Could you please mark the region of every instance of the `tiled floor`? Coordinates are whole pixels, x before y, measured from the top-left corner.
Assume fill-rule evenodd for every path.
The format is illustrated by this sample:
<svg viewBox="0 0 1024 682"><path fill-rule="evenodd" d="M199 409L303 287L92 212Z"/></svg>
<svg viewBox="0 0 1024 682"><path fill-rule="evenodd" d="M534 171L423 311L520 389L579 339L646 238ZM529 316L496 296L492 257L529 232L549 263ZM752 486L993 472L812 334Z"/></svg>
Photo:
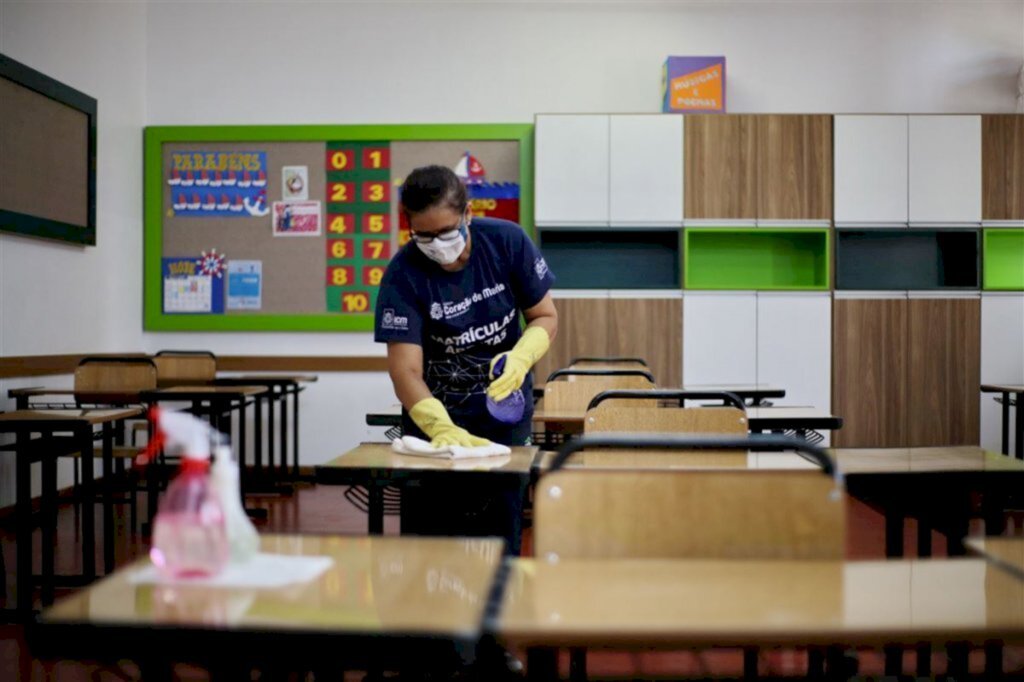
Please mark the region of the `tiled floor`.
<svg viewBox="0 0 1024 682"><path fill-rule="evenodd" d="M294 496L261 498L257 504L268 509L268 519L260 524L261 531L280 532L364 534L367 518L344 498L341 487L308 486L300 488ZM741 674L742 658L738 652L722 651L698 654L689 652L632 654L592 652L588 660L590 677L596 679L676 678L686 676L731 676ZM82 663L65 661L46 664L31 658L25 645L22 627L0 625L0 680L51 680L57 682L137 679L135 669L128 663L122 671ZM851 500L848 507L848 556L857 559L881 558L885 555L882 518L867 506ZM75 508L65 503L59 511L56 554L58 573L79 571L79 544ZM801 652L770 651L761 653L760 670L763 675L799 676L807 662ZM127 512L118 515L117 560L119 565L138 556L147 549L142 537L129 532ZM10 528L0 528L0 544L8 566L7 594L14 597L14 539ZM882 657L875 652L862 652L860 656L860 674L882 674ZM1024 675L1024 648L1011 648L1004 653L1005 669ZM178 676L184 680L205 680L203 671L179 667ZM906 547L912 551L916 544L914 523L910 522L906 530ZM945 667L943 656L936 651L932 666L933 671L942 672ZM935 534L932 550L937 554L945 553L944 539ZM384 526L387 533L397 533L397 518L388 517ZM907 653L904 669L914 670L913 653ZM972 669L980 669L983 663L979 655L972 658ZM361 679L361 675L350 675L345 679ZM1020 529L1023 518L1014 521ZM528 536L524 548L529 551ZM567 675L567 660L563 670Z"/></svg>

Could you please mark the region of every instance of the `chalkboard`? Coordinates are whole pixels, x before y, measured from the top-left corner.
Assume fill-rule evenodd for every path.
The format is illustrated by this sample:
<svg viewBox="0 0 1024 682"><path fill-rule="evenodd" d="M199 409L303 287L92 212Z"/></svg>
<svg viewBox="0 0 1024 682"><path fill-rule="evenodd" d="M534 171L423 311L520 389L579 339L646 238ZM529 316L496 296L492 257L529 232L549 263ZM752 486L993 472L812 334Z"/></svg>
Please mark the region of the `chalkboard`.
<svg viewBox="0 0 1024 682"><path fill-rule="evenodd" d="M408 228L398 210L398 190L404 177L415 167L434 163L452 167L466 182L474 214L512 219L532 233L533 129L529 124L467 125L152 127L145 130L145 328L149 330L210 331L370 331L380 279L391 257L408 241Z"/></svg>

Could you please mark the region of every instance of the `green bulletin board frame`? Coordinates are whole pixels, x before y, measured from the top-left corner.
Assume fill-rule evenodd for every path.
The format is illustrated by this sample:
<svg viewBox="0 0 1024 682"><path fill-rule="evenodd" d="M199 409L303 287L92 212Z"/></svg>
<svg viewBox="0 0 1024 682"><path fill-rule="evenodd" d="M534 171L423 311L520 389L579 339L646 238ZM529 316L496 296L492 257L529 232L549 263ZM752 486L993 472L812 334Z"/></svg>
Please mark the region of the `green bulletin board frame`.
<svg viewBox="0 0 1024 682"><path fill-rule="evenodd" d="M144 133L144 331L227 331L365 332L373 329L373 314L276 314L266 313L216 314L163 314L161 259L163 219L162 150L165 143L251 142L255 143L353 141L517 141L519 145L520 225L534 237L533 214L534 128L532 124L384 124L380 125L285 125L263 126L166 126L146 127Z"/></svg>

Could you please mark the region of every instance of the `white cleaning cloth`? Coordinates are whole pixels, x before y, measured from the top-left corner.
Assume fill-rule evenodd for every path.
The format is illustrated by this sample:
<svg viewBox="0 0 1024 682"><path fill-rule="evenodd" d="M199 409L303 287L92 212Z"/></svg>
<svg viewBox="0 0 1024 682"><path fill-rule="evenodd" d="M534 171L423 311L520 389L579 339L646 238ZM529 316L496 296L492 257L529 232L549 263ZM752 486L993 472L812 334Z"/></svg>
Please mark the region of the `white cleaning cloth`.
<svg viewBox="0 0 1024 682"><path fill-rule="evenodd" d="M334 561L331 556L310 556L257 553L250 560L240 563L230 563L219 574L209 577L185 578L176 578L162 575L151 563L127 576L130 584L183 584L227 588L260 588L267 589L280 588L296 583L308 582L316 578L333 565Z"/></svg>
<svg viewBox="0 0 1024 682"><path fill-rule="evenodd" d="M462 459L505 456L511 454L511 449L504 445L493 443L489 445L473 447L451 446L440 448L434 448L428 442L413 436L406 436L392 440L392 448L395 452L401 454L446 459Z"/></svg>

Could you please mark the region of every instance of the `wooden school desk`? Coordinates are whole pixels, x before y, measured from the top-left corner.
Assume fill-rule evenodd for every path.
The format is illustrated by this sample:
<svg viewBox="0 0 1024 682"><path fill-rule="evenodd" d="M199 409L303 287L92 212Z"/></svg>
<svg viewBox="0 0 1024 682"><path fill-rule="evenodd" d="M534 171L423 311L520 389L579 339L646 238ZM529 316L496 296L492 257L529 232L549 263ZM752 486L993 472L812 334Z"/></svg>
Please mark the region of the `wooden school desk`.
<svg viewBox="0 0 1024 682"><path fill-rule="evenodd" d="M904 517L910 516L919 520L918 555L931 554L931 529L935 528L946 535L950 554L963 554L962 540L966 535L972 511L970 506L972 495L982 495L987 534L1001 534L1008 501L1024 492L1024 462L974 446L950 446L946 447L864 449L837 448L828 451L844 474L848 493L880 510L886 518L886 556L901 556L903 552L903 535Z"/></svg>
<svg viewBox="0 0 1024 682"><path fill-rule="evenodd" d="M22 616L31 612L33 600L33 536L31 466L35 460L42 464L41 491L41 516L42 596L44 604L52 603L55 585L81 585L95 578L95 535L94 478L92 460L94 449L93 428L102 426L102 468L104 480L103 514L104 564L106 573L113 570L115 541L112 491L114 423L142 414L141 408L115 409L20 410L0 414L0 433L15 434L16 501L15 512L17 563L17 609ZM85 497L82 506L82 560L83 572L81 576L55 576L54 571L54 554L57 519L57 459L78 451L83 459L81 493ZM73 433L71 441L58 442L53 440L59 433ZM37 439L30 439L33 432L42 435Z"/></svg>
<svg viewBox="0 0 1024 682"><path fill-rule="evenodd" d="M502 542L496 539L422 538L380 538L327 536L261 535L261 550L267 553L332 557L332 566L312 581L276 588L241 588L133 583L129 576L150 563L142 559L46 610L29 636L34 655L44 658L100 660L108 663L131 658L143 666L143 679L171 679L171 662L188 662L212 667L229 679L248 679L250 667L265 667L273 671L325 671L326 679L341 679L341 670L437 663L471 656L478 641L501 562Z"/></svg>
<svg viewBox="0 0 1024 682"><path fill-rule="evenodd" d="M1024 580L1024 535L1014 537L1007 537L969 538L965 541L965 545L970 553L980 556L994 563L1000 567Z"/></svg>
<svg viewBox="0 0 1024 682"><path fill-rule="evenodd" d="M458 460L402 455L395 453L389 443L363 443L352 450L316 468L316 483L328 485L360 485L368 488L369 498L368 531L373 535L383 534L384 488L390 485L402 486L427 480L476 478L505 479L511 485L521 486L524 491L530 480L530 474L539 451L537 447L513 447L509 456Z"/></svg>
<svg viewBox="0 0 1024 682"><path fill-rule="evenodd" d="M828 450L843 476L847 493L879 510L885 517L886 555L892 557L903 556L904 521L908 516L918 521L918 555L931 555L931 532L933 528L945 534L950 554L963 554L962 544L972 513L970 503L974 495L981 494L987 535L1003 532L1005 513L1012 505L1013 495L1024 494L1024 462L973 446L951 446L934 448L838 449ZM595 449L575 453L565 464L565 468L610 469L751 469L800 469L818 466L799 454L782 452L680 452L634 449L627 452ZM556 453L545 452L538 457L534 469L534 479L549 468Z"/></svg>
<svg viewBox="0 0 1024 682"><path fill-rule="evenodd" d="M786 395L785 389L765 384L722 384L698 385L688 384L681 389L687 391L712 392L729 392L735 394L743 400L748 401L751 406L760 406L770 399L783 399Z"/></svg>
<svg viewBox="0 0 1024 682"><path fill-rule="evenodd" d="M311 375L247 374L239 376L219 377L214 380L215 385L230 386L256 385L266 387L269 392L266 397L268 413L267 425L268 433L268 443L267 464L272 470L275 466L275 423L280 422L280 458L275 474L290 476L293 480L299 478L299 394L306 389L303 384L318 382L318 376ZM292 456L290 466L288 459L289 430L286 405L290 396L292 413L291 439ZM258 475L264 474L261 452L257 450L254 464ZM279 405L276 421L273 408L275 402Z"/></svg>
<svg viewBox="0 0 1024 682"><path fill-rule="evenodd" d="M1009 455L1009 427L1011 395L1015 397L1016 406L1015 411L1015 458L1024 460L1024 385L992 384L985 384L981 386L981 393L1001 393L1002 421L1001 425L1002 453Z"/></svg>
<svg viewBox="0 0 1024 682"><path fill-rule="evenodd" d="M578 647L641 651L657 648L670 649L725 647L915 647L925 643L949 646L956 652L953 673L966 666L965 645L984 646L991 642L1024 640L1024 581L981 559L895 561L689 560L565 560L555 563L534 559L513 559L500 610L490 621L490 628L503 645L527 648L530 679L557 679L557 648ZM1001 651L996 647L989 649L988 670L1001 668Z"/></svg>

